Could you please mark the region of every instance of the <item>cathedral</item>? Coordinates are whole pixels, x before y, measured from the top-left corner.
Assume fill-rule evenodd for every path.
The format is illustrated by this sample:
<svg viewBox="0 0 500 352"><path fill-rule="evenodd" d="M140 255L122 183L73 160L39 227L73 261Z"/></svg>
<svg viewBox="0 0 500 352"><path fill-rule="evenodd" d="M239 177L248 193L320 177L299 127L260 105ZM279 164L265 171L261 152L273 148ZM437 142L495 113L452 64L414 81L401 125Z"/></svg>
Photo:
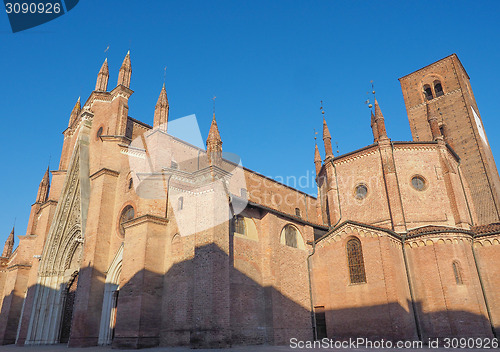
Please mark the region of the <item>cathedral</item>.
<svg viewBox="0 0 500 352"><path fill-rule="evenodd" d="M128 116L132 65L128 52L119 71L117 85L108 91L109 68L106 60L98 73L96 85L85 102L78 100L70 114L57 170L46 170L31 208L26 234L14 237L14 229L7 239L0 260L0 344L34 345L66 343L69 347L107 345L119 348L140 348L156 346L184 346L208 348L258 344L285 345L293 338L304 341L325 338L340 340L360 337L395 340L423 340L438 337L494 337L500 334L500 179L466 71L455 53L399 79L413 139L401 142L388 137L381 105L375 99L370 120L374 143L342 155L334 155L326 117L323 121L323 144L315 146L314 159L318 192L317 198L255 172L225 154L214 113L205 149L169 134L169 104L165 87L160 90L152 126Z"/></svg>

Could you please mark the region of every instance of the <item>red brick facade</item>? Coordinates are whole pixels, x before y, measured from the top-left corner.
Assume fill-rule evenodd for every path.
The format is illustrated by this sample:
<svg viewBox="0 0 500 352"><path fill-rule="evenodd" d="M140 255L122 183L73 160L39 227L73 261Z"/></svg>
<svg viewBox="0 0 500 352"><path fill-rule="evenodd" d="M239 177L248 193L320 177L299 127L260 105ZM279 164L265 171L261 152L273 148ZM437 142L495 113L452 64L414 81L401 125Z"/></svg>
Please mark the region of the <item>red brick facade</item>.
<svg viewBox="0 0 500 352"><path fill-rule="evenodd" d="M62 321L71 321L68 346L108 345L131 348L158 346L225 347L237 344L288 344L291 338L306 340L325 336L338 339L357 337L403 339L455 336L489 337L500 330L499 232L497 215L498 175L489 147L476 121L480 119L466 74L455 54L401 79L414 142L392 142L387 135L381 107L376 101L372 124L375 144L334 158L328 128L324 120L325 160L315 151L318 188L318 199L242 167L238 177L244 187L228 182L215 192L219 180L238 171L233 163L222 158L222 141L214 115L208 142L208 152L166 134L169 108L166 91L162 89L156 106L154 128L128 116L128 102L132 69L128 53L120 70L118 86L107 92L109 69L106 61L99 72L95 90L84 103L75 104L64 139L59 168L44 176L31 211L27 232L13 252L13 234L6 244L0 262L0 342L4 344L33 345L58 343L64 338ZM68 306L71 283L78 282L73 306ZM424 86L437 96L426 100ZM239 204L244 204L241 214L235 215ZM130 165L134 159L141 171Z"/></svg>

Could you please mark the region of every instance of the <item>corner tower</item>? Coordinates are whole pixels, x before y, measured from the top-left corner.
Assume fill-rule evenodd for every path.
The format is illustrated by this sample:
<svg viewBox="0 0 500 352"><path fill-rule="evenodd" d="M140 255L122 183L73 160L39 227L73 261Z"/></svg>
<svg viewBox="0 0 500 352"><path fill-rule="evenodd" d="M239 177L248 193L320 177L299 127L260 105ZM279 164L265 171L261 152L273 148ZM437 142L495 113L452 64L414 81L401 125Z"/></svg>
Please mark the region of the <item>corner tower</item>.
<svg viewBox="0 0 500 352"><path fill-rule="evenodd" d="M500 180L493 156L472 90L469 76L455 53L399 79L402 89L410 125L413 141L430 141L435 140L428 121L429 110L435 115L439 129L445 141L451 146L461 159L461 168L470 187L473 201L478 215L478 225L487 224L500 221Z"/></svg>

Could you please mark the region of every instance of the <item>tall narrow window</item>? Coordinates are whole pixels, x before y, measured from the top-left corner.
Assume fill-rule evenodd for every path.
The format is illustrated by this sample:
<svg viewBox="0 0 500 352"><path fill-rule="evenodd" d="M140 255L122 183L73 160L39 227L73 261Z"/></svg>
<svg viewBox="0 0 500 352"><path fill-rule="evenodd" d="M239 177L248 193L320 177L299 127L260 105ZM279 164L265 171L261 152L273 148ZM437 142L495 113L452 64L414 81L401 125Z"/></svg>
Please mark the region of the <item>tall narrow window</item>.
<svg viewBox="0 0 500 352"><path fill-rule="evenodd" d="M454 276L455 276L456 284L458 285L462 285L463 283L462 274L461 270L460 265L457 261L454 261L452 264Z"/></svg>
<svg viewBox="0 0 500 352"><path fill-rule="evenodd" d="M431 87L429 85L425 85L423 88L424 92L424 94L427 100L431 100L433 99L433 95Z"/></svg>
<svg viewBox="0 0 500 352"><path fill-rule="evenodd" d="M297 248L297 230L294 226L290 225L287 225L285 228L285 244L288 246L295 248Z"/></svg>
<svg viewBox="0 0 500 352"><path fill-rule="evenodd" d="M239 234L246 235L245 221L243 216L239 215L236 215L233 219L233 224L234 232Z"/></svg>
<svg viewBox="0 0 500 352"><path fill-rule="evenodd" d="M178 210L182 210L183 208L183 197L181 197L183 196L179 197L178 202Z"/></svg>
<svg viewBox="0 0 500 352"><path fill-rule="evenodd" d="M315 306L314 309L316 324L316 331L317 337L319 340L327 337L326 320L325 314L325 310L324 306Z"/></svg>
<svg viewBox="0 0 500 352"><path fill-rule="evenodd" d="M295 208L295 214L297 217L301 217L301 213L299 208Z"/></svg>
<svg viewBox="0 0 500 352"><path fill-rule="evenodd" d="M438 97L444 95L443 89L441 83L439 81L435 81L434 84L434 90L437 98Z"/></svg>
<svg viewBox="0 0 500 352"><path fill-rule="evenodd" d="M351 284L362 283L366 283L366 278L361 243L358 238L351 238L347 243L346 250L347 248L348 269L349 267L350 280Z"/></svg>

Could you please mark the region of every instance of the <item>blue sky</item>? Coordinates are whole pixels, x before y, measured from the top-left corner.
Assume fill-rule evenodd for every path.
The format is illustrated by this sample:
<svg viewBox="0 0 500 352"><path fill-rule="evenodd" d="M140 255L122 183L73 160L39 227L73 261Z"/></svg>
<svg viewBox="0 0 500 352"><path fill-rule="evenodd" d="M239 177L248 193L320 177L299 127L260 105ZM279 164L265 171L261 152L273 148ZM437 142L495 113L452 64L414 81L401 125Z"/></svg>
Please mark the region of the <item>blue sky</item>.
<svg viewBox="0 0 500 352"><path fill-rule="evenodd" d="M386 120L389 137L395 140L410 140L410 132L398 78L452 53L457 53L468 72L487 134L495 157L500 158L497 84L500 80L500 27L497 22L500 5L499 1L407 1L153 1L83 0L71 11L50 23L12 35L5 12L0 14L0 112L2 120L0 210L0 240L2 245L16 219L16 235L25 234L31 204L35 201L38 185L49 161L52 170L57 169L62 143L62 131L66 128L71 110L80 95L84 102L95 85L96 74L107 56L110 69L109 90L115 86L120 65L126 52L130 49L133 69L131 87L135 92L129 100L129 116L152 124L155 104L163 82L163 68L167 65L166 84L172 119L196 113L204 139L208 133L212 111L212 96L217 95L217 119L225 150L240 155L245 166L271 177L302 176L313 172L314 129L321 131L320 99L323 101L330 130L342 154L372 143L369 111L365 103L372 79ZM304 187L305 192L315 193L314 187Z"/></svg>

